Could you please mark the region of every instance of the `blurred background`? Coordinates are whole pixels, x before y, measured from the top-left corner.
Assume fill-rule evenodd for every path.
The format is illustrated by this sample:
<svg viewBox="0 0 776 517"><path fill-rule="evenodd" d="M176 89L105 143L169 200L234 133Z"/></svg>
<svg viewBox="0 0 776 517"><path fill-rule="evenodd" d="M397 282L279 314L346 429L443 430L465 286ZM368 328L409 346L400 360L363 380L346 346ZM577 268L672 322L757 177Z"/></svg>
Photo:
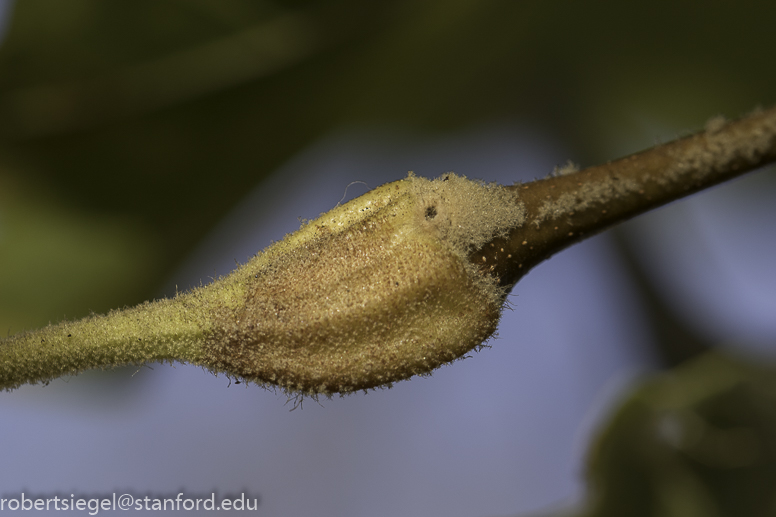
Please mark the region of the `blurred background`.
<svg viewBox="0 0 776 517"><path fill-rule="evenodd" d="M776 2L540 2L492 0L403 1L93 0L5 0L0 8L0 329L7 334L139 303L208 282L343 200L413 172L432 178L448 171L507 184L543 177L569 159L583 166L600 163L700 129L715 114L733 118L776 101ZM259 516L332 516L685 515L769 515L776 511L776 398L768 365L776 354L776 175L771 168L681 201L578 245L539 266L515 287L491 349L393 388L290 407L283 394L233 383L188 365L153 365L95 372L0 394L1 495L106 495L114 491L156 496L244 492L260 499Z"/></svg>

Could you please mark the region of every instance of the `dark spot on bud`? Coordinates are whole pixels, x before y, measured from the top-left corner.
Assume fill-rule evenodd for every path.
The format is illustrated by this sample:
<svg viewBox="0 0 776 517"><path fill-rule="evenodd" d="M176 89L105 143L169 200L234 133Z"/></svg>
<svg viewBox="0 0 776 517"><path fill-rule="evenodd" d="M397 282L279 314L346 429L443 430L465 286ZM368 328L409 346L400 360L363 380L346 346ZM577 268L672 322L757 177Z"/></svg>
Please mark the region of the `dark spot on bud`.
<svg viewBox="0 0 776 517"><path fill-rule="evenodd" d="M425 213L425 218L428 219L432 219L436 217L437 213L436 207L434 206L430 206L426 208Z"/></svg>

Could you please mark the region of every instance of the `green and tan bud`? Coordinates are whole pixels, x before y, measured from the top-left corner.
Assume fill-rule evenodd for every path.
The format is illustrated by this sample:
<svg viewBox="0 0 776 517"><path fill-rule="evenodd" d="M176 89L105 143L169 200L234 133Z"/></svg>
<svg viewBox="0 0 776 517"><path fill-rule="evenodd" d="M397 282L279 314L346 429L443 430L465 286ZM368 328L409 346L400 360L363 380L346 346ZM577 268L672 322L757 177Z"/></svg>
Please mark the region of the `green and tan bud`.
<svg viewBox="0 0 776 517"><path fill-rule="evenodd" d="M245 284L242 303L216 311L204 350L203 364L257 382L276 384L290 390L308 393L348 392L382 385L426 373L482 344L496 329L505 294L490 275L485 275L467 260L468 252L523 221L523 209L502 186L488 186L451 174L434 181L414 177L384 185L316 219L253 259L237 273Z"/></svg>

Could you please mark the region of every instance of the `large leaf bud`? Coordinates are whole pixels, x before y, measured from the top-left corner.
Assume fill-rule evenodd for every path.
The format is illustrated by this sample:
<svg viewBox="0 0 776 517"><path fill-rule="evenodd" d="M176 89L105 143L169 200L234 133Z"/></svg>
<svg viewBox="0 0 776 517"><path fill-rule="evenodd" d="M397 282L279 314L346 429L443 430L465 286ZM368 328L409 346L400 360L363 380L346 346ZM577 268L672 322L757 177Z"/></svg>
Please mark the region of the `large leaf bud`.
<svg viewBox="0 0 776 517"><path fill-rule="evenodd" d="M384 185L319 217L252 259L234 275L243 297L218 309L212 321L201 363L212 369L261 383L278 385L295 392L310 393L348 392L379 386L429 372L479 346L495 332L506 293L496 280L468 260L469 252L523 222L525 210L512 193L497 185L486 185L452 174L433 181L413 176Z"/></svg>

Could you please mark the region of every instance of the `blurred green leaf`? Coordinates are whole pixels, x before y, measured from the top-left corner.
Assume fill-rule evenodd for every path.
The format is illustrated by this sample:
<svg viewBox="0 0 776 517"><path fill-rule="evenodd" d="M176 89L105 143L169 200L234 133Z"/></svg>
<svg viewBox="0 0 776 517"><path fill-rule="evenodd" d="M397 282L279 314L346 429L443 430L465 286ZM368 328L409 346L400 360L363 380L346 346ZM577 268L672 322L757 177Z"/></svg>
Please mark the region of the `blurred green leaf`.
<svg viewBox="0 0 776 517"><path fill-rule="evenodd" d="M154 275L158 266L159 243L154 233L134 222L111 216L96 218L54 198L38 185L4 173L0 175L0 294L0 330L10 333L35 328L79 314L87 314L92 310L102 312L122 303L122 296L145 296L144 291L139 291L135 278Z"/></svg>
<svg viewBox="0 0 776 517"><path fill-rule="evenodd" d="M708 352L694 360L645 382L622 404L592 449L589 462L590 516L667 516L685 517L742 516L770 516L776 512L776 366Z"/></svg>

